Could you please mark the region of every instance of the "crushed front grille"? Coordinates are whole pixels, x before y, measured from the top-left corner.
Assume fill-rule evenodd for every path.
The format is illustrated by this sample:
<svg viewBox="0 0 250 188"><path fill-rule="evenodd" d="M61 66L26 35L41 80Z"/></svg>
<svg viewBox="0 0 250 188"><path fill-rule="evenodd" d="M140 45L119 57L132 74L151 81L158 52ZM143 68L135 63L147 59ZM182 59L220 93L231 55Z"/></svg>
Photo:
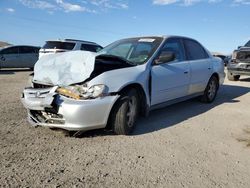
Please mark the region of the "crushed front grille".
<svg viewBox="0 0 250 188"><path fill-rule="evenodd" d="M50 112L40 111L30 110L30 113L33 118L35 118L36 121L40 123L55 124L65 124L65 120L61 114L55 114Z"/></svg>
<svg viewBox="0 0 250 188"><path fill-rule="evenodd" d="M33 87L36 88L50 88L54 86L41 84L35 83L33 83Z"/></svg>

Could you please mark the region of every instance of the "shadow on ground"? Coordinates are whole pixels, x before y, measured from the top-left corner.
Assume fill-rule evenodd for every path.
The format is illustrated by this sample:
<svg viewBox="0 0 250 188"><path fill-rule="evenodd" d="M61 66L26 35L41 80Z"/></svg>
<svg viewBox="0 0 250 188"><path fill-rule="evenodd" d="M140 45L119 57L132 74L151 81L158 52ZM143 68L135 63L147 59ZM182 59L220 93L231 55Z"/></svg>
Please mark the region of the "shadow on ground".
<svg viewBox="0 0 250 188"><path fill-rule="evenodd" d="M173 126L181 122L189 119L204 113L210 110L215 107L225 103L234 103L241 102L237 98L250 92L250 87L235 86L229 85L222 85L219 91L216 99L213 103L209 104L205 104L200 102L197 98L169 106L165 108L153 111L150 114L147 118L141 118L138 120L136 128L133 132L133 136L146 134ZM114 133L106 132L102 130L94 130L83 133L80 137L87 137L104 136L111 135Z"/></svg>
<svg viewBox="0 0 250 188"><path fill-rule="evenodd" d="M240 79L241 82L250 82L250 77L246 78Z"/></svg>
<svg viewBox="0 0 250 188"><path fill-rule="evenodd" d="M15 74L17 72L31 72L31 69L0 69L0 75L6 75Z"/></svg>

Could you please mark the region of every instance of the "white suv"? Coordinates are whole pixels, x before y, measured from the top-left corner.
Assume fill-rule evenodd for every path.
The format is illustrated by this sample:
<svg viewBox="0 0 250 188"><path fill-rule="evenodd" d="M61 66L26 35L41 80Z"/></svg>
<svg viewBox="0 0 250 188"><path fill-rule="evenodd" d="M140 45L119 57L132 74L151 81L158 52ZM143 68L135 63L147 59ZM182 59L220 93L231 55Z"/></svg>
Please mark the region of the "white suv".
<svg viewBox="0 0 250 188"><path fill-rule="evenodd" d="M73 51L80 50L87 51L96 52L100 51L103 47L93 42L79 40L71 39L66 39L62 40L54 40L46 41L46 44L40 49L39 54L39 59L43 56L45 55L58 53L61 52Z"/></svg>

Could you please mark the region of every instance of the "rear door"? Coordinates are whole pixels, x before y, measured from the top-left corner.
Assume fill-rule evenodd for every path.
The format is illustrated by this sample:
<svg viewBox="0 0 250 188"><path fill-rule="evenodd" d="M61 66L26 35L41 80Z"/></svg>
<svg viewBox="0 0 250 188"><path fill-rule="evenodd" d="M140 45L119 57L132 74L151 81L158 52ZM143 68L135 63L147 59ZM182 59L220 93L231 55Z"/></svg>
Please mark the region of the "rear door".
<svg viewBox="0 0 250 188"><path fill-rule="evenodd" d="M3 49L0 56L0 67L3 68L17 68L19 63L18 51L18 47L8 47L10 48Z"/></svg>
<svg viewBox="0 0 250 188"><path fill-rule="evenodd" d="M202 92L205 90L207 84L210 77L212 73L212 67L211 60L205 49L196 41L191 39L184 39L184 42L186 54L190 64L191 70L191 72L190 85L188 93L191 94Z"/></svg>
<svg viewBox="0 0 250 188"><path fill-rule="evenodd" d="M20 68L33 68L34 66L34 65L38 59L38 48L34 47L26 46L20 46L19 49L20 64Z"/></svg>
<svg viewBox="0 0 250 188"><path fill-rule="evenodd" d="M190 66L188 61L186 61L183 44L180 38L172 38L168 39L162 48L159 55L165 51L169 52L174 52L175 56L176 57L174 61L158 65L153 65L151 73L152 78L151 105L155 105L171 100L186 96L188 93L189 84L190 80Z"/></svg>

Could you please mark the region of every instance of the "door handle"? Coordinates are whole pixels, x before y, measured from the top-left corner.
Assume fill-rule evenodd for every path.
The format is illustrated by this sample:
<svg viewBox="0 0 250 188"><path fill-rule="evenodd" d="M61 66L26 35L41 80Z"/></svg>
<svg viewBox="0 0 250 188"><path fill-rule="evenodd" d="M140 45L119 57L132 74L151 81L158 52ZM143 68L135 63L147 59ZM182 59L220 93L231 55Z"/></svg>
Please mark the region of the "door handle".
<svg viewBox="0 0 250 188"><path fill-rule="evenodd" d="M188 71L185 71L184 74L188 74Z"/></svg>
<svg viewBox="0 0 250 188"><path fill-rule="evenodd" d="M210 66L208 69L209 70L211 70Z"/></svg>

